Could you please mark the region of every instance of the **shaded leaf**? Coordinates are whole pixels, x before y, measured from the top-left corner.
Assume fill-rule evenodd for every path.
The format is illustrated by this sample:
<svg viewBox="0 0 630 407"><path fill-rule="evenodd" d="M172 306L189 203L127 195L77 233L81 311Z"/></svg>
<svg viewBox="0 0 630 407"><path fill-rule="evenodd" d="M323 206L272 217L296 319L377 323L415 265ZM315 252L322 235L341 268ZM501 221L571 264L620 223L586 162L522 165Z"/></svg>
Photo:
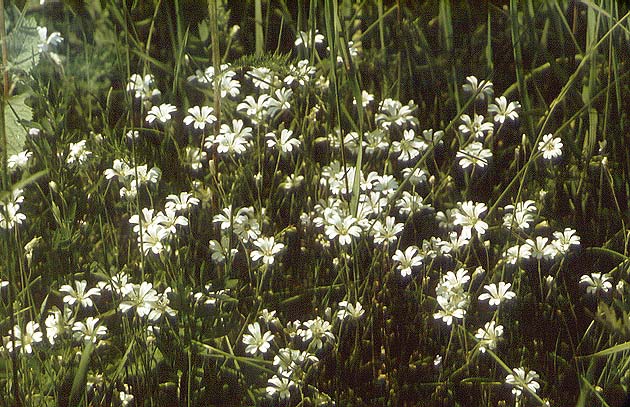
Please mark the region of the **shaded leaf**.
<svg viewBox="0 0 630 407"><path fill-rule="evenodd" d="M8 70L19 70L28 72L38 63L40 56L40 51L38 47L40 43L40 38L37 29L38 26L36 20L32 17L26 17L14 6L8 10L9 18L13 22L8 29L7 39L8 63Z"/></svg>
<svg viewBox="0 0 630 407"><path fill-rule="evenodd" d="M5 128L7 136L8 150L8 156L21 152L24 148L27 131L25 127L23 126L22 121L28 121L32 120L32 110L30 106L26 105L25 100L27 96L26 92L21 94L13 96L9 98L5 107Z"/></svg>

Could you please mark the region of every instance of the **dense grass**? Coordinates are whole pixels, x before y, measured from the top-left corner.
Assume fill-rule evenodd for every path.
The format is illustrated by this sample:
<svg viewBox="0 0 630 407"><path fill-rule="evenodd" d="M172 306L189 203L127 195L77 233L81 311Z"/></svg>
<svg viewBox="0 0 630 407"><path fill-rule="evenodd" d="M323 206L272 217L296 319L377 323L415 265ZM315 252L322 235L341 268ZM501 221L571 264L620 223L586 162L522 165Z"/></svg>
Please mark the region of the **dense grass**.
<svg viewBox="0 0 630 407"><path fill-rule="evenodd" d="M340 1L102 0L5 4L4 71L1 119L2 187L0 194L0 405L54 406L180 406L235 405L620 406L630 385L630 310L628 281L628 204L630 197L630 17L628 5L615 1Z"/></svg>

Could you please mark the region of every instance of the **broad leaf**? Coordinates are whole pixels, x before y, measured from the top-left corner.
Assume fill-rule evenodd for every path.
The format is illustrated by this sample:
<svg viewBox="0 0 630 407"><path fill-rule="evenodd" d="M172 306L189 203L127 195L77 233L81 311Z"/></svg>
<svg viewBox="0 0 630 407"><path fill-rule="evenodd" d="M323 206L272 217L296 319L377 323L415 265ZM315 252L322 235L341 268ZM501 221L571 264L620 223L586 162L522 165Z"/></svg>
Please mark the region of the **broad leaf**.
<svg viewBox="0 0 630 407"><path fill-rule="evenodd" d="M38 47L41 41L37 28L38 26L36 20L32 17L26 17L15 6L6 10L10 16L10 27L8 27L7 41L8 59L8 69L11 71L19 70L28 72L38 63L40 55L40 51Z"/></svg>
<svg viewBox="0 0 630 407"><path fill-rule="evenodd" d="M22 121L28 121L32 120L32 109L24 102L27 96L26 92L21 94L13 96L8 99L5 108L5 128L7 137L8 151L8 156L21 152L24 148L27 131L25 127L23 126Z"/></svg>

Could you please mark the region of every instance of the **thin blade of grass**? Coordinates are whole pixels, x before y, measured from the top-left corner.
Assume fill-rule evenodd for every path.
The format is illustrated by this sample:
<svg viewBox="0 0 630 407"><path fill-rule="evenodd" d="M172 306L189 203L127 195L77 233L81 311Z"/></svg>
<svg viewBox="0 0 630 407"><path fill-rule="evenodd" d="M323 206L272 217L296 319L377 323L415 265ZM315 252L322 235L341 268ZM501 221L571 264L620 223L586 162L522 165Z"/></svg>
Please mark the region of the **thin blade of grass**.
<svg viewBox="0 0 630 407"><path fill-rule="evenodd" d="M68 405L73 407L79 405L85 393L88 370L91 356L94 350L94 343L90 340L83 349L78 369L74 377Z"/></svg>

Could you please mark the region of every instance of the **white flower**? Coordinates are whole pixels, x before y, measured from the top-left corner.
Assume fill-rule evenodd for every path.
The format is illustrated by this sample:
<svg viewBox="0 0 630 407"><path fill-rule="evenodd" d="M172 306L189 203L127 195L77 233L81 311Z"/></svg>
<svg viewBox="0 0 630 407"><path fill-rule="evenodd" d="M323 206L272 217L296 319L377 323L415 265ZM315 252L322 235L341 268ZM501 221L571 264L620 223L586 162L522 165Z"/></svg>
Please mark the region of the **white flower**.
<svg viewBox="0 0 630 407"><path fill-rule="evenodd" d="M354 305L346 301L342 301L338 303L339 310L337 312L337 319L345 319L349 317L353 319L359 319L365 312L361 304L357 301Z"/></svg>
<svg viewBox="0 0 630 407"><path fill-rule="evenodd" d="M479 348L480 352L485 353L486 349L494 350L497 344L498 338L503 335L504 327L501 325L496 325L494 320L486 323L483 328L479 328L475 336L479 341Z"/></svg>
<svg viewBox="0 0 630 407"><path fill-rule="evenodd" d="M121 401L121 405L124 407L130 406L129 405L133 402L134 398L135 397L131 394L127 393L124 391L120 391L119 394L119 400ZM128 391L127 388L126 391Z"/></svg>
<svg viewBox="0 0 630 407"><path fill-rule="evenodd" d="M342 218L336 213L332 216L331 222L332 223L326 226L325 232L329 239L332 240L338 238L340 245L344 246L346 245L350 245L353 237L357 238L360 236L361 230L357 223L357 219L349 215L343 218Z"/></svg>
<svg viewBox="0 0 630 407"><path fill-rule="evenodd" d="M199 148L191 146L186 146L184 152L184 156L182 160L183 164L188 165L193 170L200 170L203 165L203 161L207 159L207 153Z"/></svg>
<svg viewBox="0 0 630 407"><path fill-rule="evenodd" d="M28 150L25 150L10 156L7 161L7 167L12 170L19 169L23 169L27 167L30 158L32 157L33 153Z"/></svg>
<svg viewBox="0 0 630 407"><path fill-rule="evenodd" d="M141 243L141 248L145 255L151 252L157 255L168 249L167 240L170 234L169 230L160 224L151 223L144 229L142 235L137 237L138 243Z"/></svg>
<svg viewBox="0 0 630 407"><path fill-rule="evenodd" d="M524 259L529 259L532 255L532 247L527 244L522 245L516 245L509 248L503 254L504 257L507 263L513 265L517 263L517 261Z"/></svg>
<svg viewBox="0 0 630 407"><path fill-rule="evenodd" d="M220 134L216 137L217 151L220 154L232 154L239 155L245 152L249 144L249 140L252 136L252 127L244 127L243 121L239 119L234 119L232 122L232 127L226 124L222 124L220 130ZM205 147L209 149L208 141L206 141Z"/></svg>
<svg viewBox="0 0 630 407"><path fill-rule="evenodd" d="M73 336L75 340L96 343L98 339L106 335L107 335L107 327L98 324L100 319L89 316L84 322L80 321L75 322L72 328L74 332Z"/></svg>
<svg viewBox="0 0 630 407"><path fill-rule="evenodd" d="M42 341L43 339L43 335L39 328L39 324L33 321L28 321L23 332L18 325L15 325L13 329L13 335L15 338L15 344L9 341L5 346L8 351L11 352L15 349L20 348L21 352L29 354L33 352L33 345Z"/></svg>
<svg viewBox="0 0 630 407"><path fill-rule="evenodd" d="M236 74L234 71L225 71L221 77L219 85L221 98L225 98L229 94L233 98L240 94L240 82L239 82L233 78Z"/></svg>
<svg viewBox="0 0 630 407"><path fill-rule="evenodd" d="M534 200L528 200L524 202L519 202L515 205L507 205L505 208L506 211L510 211L512 213L506 213L503 218L503 224L506 228L511 229L514 227L520 230L527 230L534 221L534 216L537 211Z"/></svg>
<svg viewBox="0 0 630 407"><path fill-rule="evenodd" d="M459 234L455 231L451 231L449 234L449 240L443 242L442 247L443 252L447 252L447 249L451 249L448 252L453 251L457 251L462 248L468 245L470 241L470 237L467 237L462 234Z"/></svg>
<svg viewBox="0 0 630 407"><path fill-rule="evenodd" d="M479 300L482 301L489 300L489 306L499 306L501 302L515 298L516 294L512 291L510 291L511 285L510 283L500 282L498 286L494 283L489 285L485 285L484 288L487 292L483 293L479 296Z"/></svg>
<svg viewBox="0 0 630 407"><path fill-rule="evenodd" d="M275 375L270 379L268 381L268 385L266 389L267 394L271 397L275 396L277 394L280 400L290 399L290 392L291 388L295 386L294 382L288 378L284 377L279 377Z"/></svg>
<svg viewBox="0 0 630 407"><path fill-rule="evenodd" d="M148 315L149 321L155 322L159 321L164 314L166 314L171 317L175 317L177 315L177 311L170 307L170 301L168 295L173 291L169 286L161 293L157 293L157 300L153 303L152 308Z"/></svg>
<svg viewBox="0 0 630 407"><path fill-rule="evenodd" d="M249 71L248 75L252 82L255 87L263 91L269 90L275 83L278 79L276 75L267 67L256 67Z"/></svg>
<svg viewBox="0 0 630 407"><path fill-rule="evenodd" d="M434 319L441 319L449 326L453 323L453 319L463 319L466 314L469 301L469 295L465 290L465 285L470 279L470 277L465 269L461 268L455 273L451 271L442 276L436 290L436 299L440 309L433 315Z"/></svg>
<svg viewBox="0 0 630 407"><path fill-rule="evenodd" d="M212 107L204 106L195 106L188 109L188 114L182 121L187 125L193 124L194 129L199 129L201 130L205 129L206 124L213 124L218 119L213 114L214 110Z"/></svg>
<svg viewBox="0 0 630 407"><path fill-rule="evenodd" d="M140 285L136 284L130 285L130 287L125 289L126 295L124 300L119 305L119 310L124 313L133 308L136 308L136 311L139 317L147 316L156 305L158 298L156 290L153 287L151 283L143 282Z"/></svg>
<svg viewBox="0 0 630 407"><path fill-rule="evenodd" d="M210 240L209 245L211 253L212 251L211 258L215 264L222 264L226 259L228 257L232 258L238 251L233 248L229 250L228 249L230 246L230 240L228 236L222 235L220 244L217 240Z"/></svg>
<svg viewBox="0 0 630 407"><path fill-rule="evenodd" d="M409 125L418 125L418 119L412 115L417 107L412 99L408 104L404 105L399 101L389 98L388 99L383 100L379 106L379 113L376 114L375 118L377 125L380 125L383 129L387 130L394 124L399 127L401 127L406 124Z"/></svg>
<svg viewBox="0 0 630 407"><path fill-rule="evenodd" d="M510 102L508 105L507 100L504 96L499 96L501 97L495 99L496 104L488 104L488 113L494 113L494 121L503 124L506 119L514 120L519 117L517 110L521 108L520 102L516 101Z"/></svg>
<svg viewBox="0 0 630 407"><path fill-rule="evenodd" d="M276 317L276 312L277 311L273 310L270 311L266 308L261 311L260 319L261 318L266 324L270 324L274 325L279 323L280 321L278 317Z"/></svg>
<svg viewBox="0 0 630 407"><path fill-rule="evenodd" d="M459 150L456 154L456 158L459 158L459 164L463 170L464 169L470 166L478 166L481 168L486 167L488 163L488 159L493 156L492 152L488 149L484 149L482 142L472 142L463 149Z"/></svg>
<svg viewBox="0 0 630 407"><path fill-rule="evenodd" d="M285 179L279 186L288 191L293 190L299 188L302 184L304 180L304 176L296 174L289 174Z"/></svg>
<svg viewBox="0 0 630 407"><path fill-rule="evenodd" d="M38 45L38 48L41 53L46 53L50 51L50 47L59 45L63 40L63 38L59 32L54 32L49 35L47 33L47 28L38 26L37 29L40 41Z"/></svg>
<svg viewBox="0 0 630 407"><path fill-rule="evenodd" d="M218 214L213 217L213 223L220 223L220 230L226 230L232 227L233 223L237 223L246 219L246 215L240 212L240 210L235 214L233 214L232 205L228 205L227 207L222 209L221 213Z"/></svg>
<svg viewBox="0 0 630 407"><path fill-rule="evenodd" d="M134 225L132 229L134 233L140 233L140 221L144 230L147 226L154 223L158 223L153 221L154 217L154 209L144 208L141 210L142 218L137 214L132 215L129 220L129 223Z"/></svg>
<svg viewBox="0 0 630 407"><path fill-rule="evenodd" d="M557 231L553 233L554 238L555 238L552 242L553 247L561 254L567 254L571 246L580 246L580 237L577 235L575 230L570 228L566 228L561 232Z"/></svg>
<svg viewBox="0 0 630 407"><path fill-rule="evenodd" d="M505 382L514 386L512 393L518 397L521 396L523 390L527 387L531 392L536 393L540 387L540 384L536 381L539 380L539 376L534 370L530 370L526 373L524 369L519 367L513 369L513 373L506 376Z"/></svg>
<svg viewBox="0 0 630 407"><path fill-rule="evenodd" d="M269 133L266 135L267 139L266 143L268 148L277 148L284 154L288 154L292 152L294 148L296 149L300 147L301 143L299 139L293 137L293 131L288 129L283 129L280 134L280 137L278 138L275 133Z"/></svg>
<svg viewBox="0 0 630 407"><path fill-rule="evenodd" d="M309 82L316 71L315 67L310 65L309 60L306 59L298 61L296 66L292 64L289 67L289 75L285 76L284 83L290 85L297 81L302 87Z"/></svg>
<svg viewBox="0 0 630 407"><path fill-rule="evenodd" d="M175 208L171 206L167 206L163 212L159 212L156 216L156 221L173 236L177 234L177 226L188 226L189 223L187 218L181 215L177 215Z"/></svg>
<svg viewBox="0 0 630 407"><path fill-rule="evenodd" d="M111 168L106 169L104 172L105 177L109 180L115 178L122 183L129 176L131 176L130 171L130 166L123 161L119 159L115 159Z"/></svg>
<svg viewBox="0 0 630 407"><path fill-rule="evenodd" d="M247 328L250 334L244 334L242 340L246 347L245 352L250 354L255 355L259 353L266 353L269 349L271 345L270 342L273 340L274 336L271 332L267 331L263 334L261 330L260 324L257 322L249 324Z"/></svg>
<svg viewBox="0 0 630 407"><path fill-rule="evenodd" d="M303 372L304 365L308 362L315 364L319 362L319 359L313 354L306 351L301 351L296 349L286 348L280 348L273 359L273 365L277 367L278 374L282 377L291 378L301 367Z"/></svg>
<svg viewBox="0 0 630 407"><path fill-rule="evenodd" d="M9 230L13 229L17 225L22 224L26 219L26 215L20 212L20 205L16 203L12 202L0 202L0 228L2 229Z"/></svg>
<svg viewBox="0 0 630 407"><path fill-rule="evenodd" d="M487 209L486 203L481 203L470 201L462 202L458 202L458 206L453 214L454 218L453 225L462 225L462 236L465 238L470 238L473 227L479 236L483 236L488 228L488 224L480 219L480 217Z"/></svg>
<svg viewBox="0 0 630 407"><path fill-rule="evenodd" d="M463 90L468 93L475 94L477 99L481 100L485 100L486 97L492 97L493 93L493 83L487 80L482 80L480 83L475 76L466 76L467 83L463 85Z"/></svg>
<svg viewBox="0 0 630 407"><path fill-rule="evenodd" d="M157 119L159 122L164 123L168 122L171 118L171 114L177 111L176 107L170 104L162 104L159 106L153 106L147 115L145 119L147 123L151 123Z"/></svg>
<svg viewBox="0 0 630 407"><path fill-rule="evenodd" d="M424 204L422 196L417 193L411 193L407 191L404 191L401 198L396 201L396 207L399 208L399 213L406 216L417 213L421 212L423 210L432 208L430 204Z"/></svg>
<svg viewBox="0 0 630 407"><path fill-rule="evenodd" d="M291 105L290 100L293 94L292 89L283 87L276 90L268 101L268 115L272 117L282 112L290 109Z"/></svg>
<svg viewBox="0 0 630 407"><path fill-rule="evenodd" d="M46 333L47 338L51 345L54 345L56 338L63 335L72 324L73 320L72 316L73 312L69 307L65 307L63 312L53 306L53 308L50 312L45 321Z"/></svg>
<svg viewBox="0 0 630 407"><path fill-rule="evenodd" d="M397 239L397 235L401 233L404 229L404 224L400 223L396 223L396 219L390 216L386 216L384 224L378 219L374 224L372 231L374 238L374 242L379 245L385 243L390 244L394 243Z"/></svg>
<svg viewBox="0 0 630 407"><path fill-rule="evenodd" d="M151 97L160 95L161 93L157 88L153 88L154 82L154 75L148 74L143 77L138 74L132 74L126 87L127 92L133 92L135 98L140 98L144 100L151 98Z"/></svg>
<svg viewBox="0 0 630 407"><path fill-rule="evenodd" d="M589 275L582 275L580 279L580 284L584 284L587 286L586 290L588 294L596 295L600 290L604 293L608 293L612 288L612 279L610 275L606 273L604 274L598 272L594 272Z"/></svg>
<svg viewBox="0 0 630 407"><path fill-rule="evenodd" d="M529 239L526 240L526 244L531 247L531 256L539 260L544 259L553 259L557 253L555 248L551 245L548 245L547 243L549 239L541 236L537 236L535 240Z"/></svg>
<svg viewBox="0 0 630 407"><path fill-rule="evenodd" d="M549 160L562 156L562 150L563 144L558 136L554 138L552 134L547 134L543 136L543 141L539 142L538 147L539 151L543 153L543 158Z"/></svg>
<svg viewBox="0 0 630 407"><path fill-rule="evenodd" d="M187 192L180 192L179 196L174 194L168 195L166 199L167 201L165 205L166 208L171 208L178 212L187 212L191 207L199 205L199 199L194 197L191 193Z"/></svg>
<svg viewBox="0 0 630 407"><path fill-rule="evenodd" d="M399 263L396 268L396 269L400 271L402 277L410 276L412 272L412 268L421 266L423 261L422 256L418 254L418 247L414 246L408 246L403 253L401 250L396 250L395 254L391 257L394 261Z"/></svg>
<svg viewBox="0 0 630 407"><path fill-rule="evenodd" d="M458 290L459 289L463 289L464 285L470 281L470 277L467 270L463 268L459 268L456 272L450 271L442 276L442 280L440 284L448 289Z"/></svg>
<svg viewBox="0 0 630 407"><path fill-rule="evenodd" d="M214 78L215 72L214 66L210 66L203 70L196 70L195 75L188 77L188 81L195 81L201 84L206 85L212 83ZM220 64L219 75L224 74L231 75L231 71L229 69L229 64Z"/></svg>
<svg viewBox="0 0 630 407"><path fill-rule="evenodd" d="M417 157L427 149L428 147L424 140L416 138L415 132L412 128L408 130L404 130L402 141L394 141L392 144L392 150L395 152L400 152L398 159L399 162L410 161Z"/></svg>
<svg viewBox="0 0 630 407"><path fill-rule="evenodd" d="M399 186L397 180L391 175L383 174L385 175L374 177L373 186L373 190L378 192L382 192L385 196L389 197L393 195L397 192L398 186Z"/></svg>
<svg viewBox="0 0 630 407"><path fill-rule="evenodd" d="M123 271L121 271L114 275L113 275L109 282L109 287L110 285L112 291L119 295L126 295L130 292L128 291L134 287L127 284L129 280L129 275Z"/></svg>
<svg viewBox="0 0 630 407"><path fill-rule="evenodd" d="M267 109L269 104L270 96L266 94L262 94L256 99L252 96L248 95L245 100L237 105L237 111L244 111L247 116L253 124L257 124L262 121L265 116L267 116Z"/></svg>
<svg viewBox="0 0 630 407"><path fill-rule="evenodd" d="M411 168L403 168L402 173L403 177L408 180L411 184L415 186L422 185L426 183L428 174L425 170L418 168L415 169Z"/></svg>
<svg viewBox="0 0 630 407"><path fill-rule="evenodd" d="M483 122L485 116L474 114L472 120L469 115L463 114L460 118L463 123L458 128L461 133L465 135L472 134L474 138L479 140L483 140L486 134L486 133L494 131L494 125L490 122Z"/></svg>
<svg viewBox="0 0 630 407"><path fill-rule="evenodd" d="M327 321L318 316L314 320L310 320L303 323L306 329L303 329L297 332L305 342L313 341L309 344L317 350L322 348L323 344L323 340L334 341L335 339L334 335L331 331L332 325Z"/></svg>
<svg viewBox="0 0 630 407"><path fill-rule="evenodd" d="M228 64L222 64L220 67L219 74L217 72L219 89L221 97L224 98L229 94L232 98L240 94L240 83L234 79L236 72L230 69ZM213 65L203 70L197 70L195 75L188 77L188 81L195 82L201 85L206 86L214 83L215 71Z"/></svg>
<svg viewBox="0 0 630 407"><path fill-rule="evenodd" d="M361 103L363 108L367 108L369 104L374 101L374 95L369 93L365 90L362 90L361 95ZM353 98L353 105L354 105L358 104L355 98Z"/></svg>
<svg viewBox="0 0 630 407"><path fill-rule="evenodd" d="M252 261L256 261L262 258L262 262L267 265L273 264L275 259L275 255L279 253L284 248L284 244L280 243L275 243L273 235L270 237L261 237L254 241L254 245L259 249L257 250L253 250L250 254Z"/></svg>
<svg viewBox="0 0 630 407"><path fill-rule="evenodd" d="M259 223L255 216L253 216L253 207L248 207L246 208L241 208L238 212L239 216L236 216L233 228L234 233L244 242L248 242L251 240L255 240L259 238L261 233Z"/></svg>
<svg viewBox="0 0 630 407"><path fill-rule="evenodd" d="M372 131L364 132L364 140L365 152L368 154L374 154L380 152L384 152L388 150L389 146L389 141L388 136L383 129L378 128Z"/></svg>
<svg viewBox="0 0 630 407"><path fill-rule="evenodd" d="M314 31L305 32L303 31L299 31L294 43L296 47L302 46L308 49L311 48L312 44L318 45L323 43L325 38L317 29Z"/></svg>
<svg viewBox="0 0 630 407"><path fill-rule="evenodd" d="M75 164L73 163L84 164L89 159L93 152L86 150L86 140L82 140L76 143L70 143L68 157L67 155L66 162L69 164Z"/></svg>
<svg viewBox="0 0 630 407"><path fill-rule="evenodd" d="M97 297L101 295L101 289L94 287L86 291L87 283L85 279L80 281L76 280L74 282L76 289L69 285L64 285L60 287L59 291L68 294L63 297L63 302L71 306L76 303L83 307L92 307L93 303L92 296Z"/></svg>

